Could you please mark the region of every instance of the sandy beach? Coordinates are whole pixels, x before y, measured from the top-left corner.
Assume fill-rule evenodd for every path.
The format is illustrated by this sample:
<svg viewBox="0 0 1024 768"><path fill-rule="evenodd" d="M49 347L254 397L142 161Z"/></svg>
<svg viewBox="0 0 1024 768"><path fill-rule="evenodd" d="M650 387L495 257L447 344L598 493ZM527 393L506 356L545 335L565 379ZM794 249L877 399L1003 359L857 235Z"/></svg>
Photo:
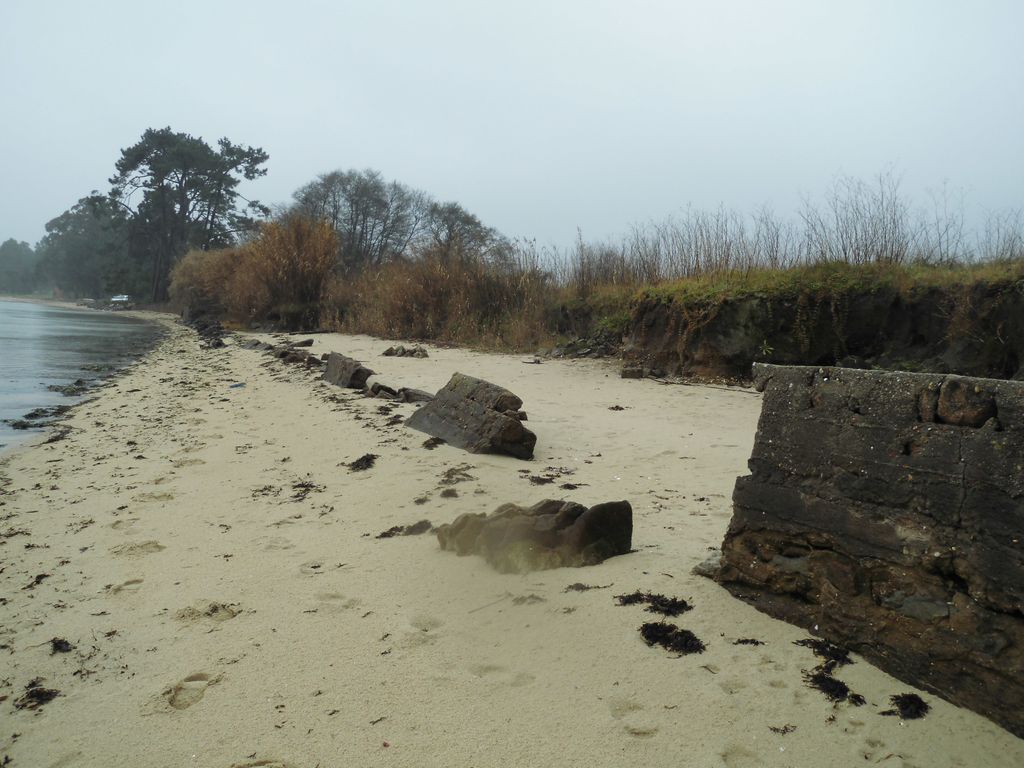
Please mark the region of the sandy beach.
<svg viewBox="0 0 1024 768"><path fill-rule="evenodd" d="M435 391L457 370L505 386L521 397L538 440L534 461L422 446L427 436L394 422L415 410L326 385L315 374L239 347L202 350L193 332L167 319L169 334L152 353L71 413L67 438L9 452L0 463L0 754L13 768L70 766L327 767L338 766L873 766L931 768L1024 765L1024 742L983 718L918 690L932 708L923 720L883 716L893 694L916 691L860 660L836 673L868 703L834 705L802 679L817 662L799 629L764 616L690 570L722 542L735 477L745 473L761 403L754 391L620 379L615 361L555 360L526 365L523 357L430 347L427 359L382 357L390 342L363 336L316 335L313 352L338 351L363 361L389 383ZM464 512L488 512L506 501L529 505L547 497L592 504L626 498L634 507L634 552L592 567L503 576L479 559L440 551L433 534L376 538L384 530L426 519L439 526ZM618 606L614 596L639 589L687 599L694 608L674 621L706 642L706 652L679 657L643 643L637 628L654 617L639 606ZM60 692L37 707L26 706L26 687L39 678L36 688ZM370 452L378 457L368 470L352 471L345 465Z"/></svg>

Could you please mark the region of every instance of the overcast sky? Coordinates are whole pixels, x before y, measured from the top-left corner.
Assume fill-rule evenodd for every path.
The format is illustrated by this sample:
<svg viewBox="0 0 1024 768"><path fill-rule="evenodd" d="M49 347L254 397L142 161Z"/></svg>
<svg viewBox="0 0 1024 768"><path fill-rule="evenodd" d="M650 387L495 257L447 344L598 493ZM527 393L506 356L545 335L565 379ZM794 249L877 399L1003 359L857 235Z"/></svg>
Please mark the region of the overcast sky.
<svg viewBox="0 0 1024 768"><path fill-rule="evenodd" d="M442 200L456 200L507 235L535 237L540 244L568 245L579 227L589 240L622 233L634 222L661 218L688 205L751 209L764 203L790 215L805 194L820 194L839 173L869 178L892 166L903 177L903 190L922 203L945 182L966 192L969 214L1024 206L1024 3L1019 0L747 0L683 1L513 0L348 1L276 0L151 2L0 0L0 237L37 242L48 221L95 188L105 192L120 150L136 142L147 127L168 127L213 141L222 136L267 150L269 175L243 190L269 204L287 202L297 186L333 169L373 168Z"/></svg>

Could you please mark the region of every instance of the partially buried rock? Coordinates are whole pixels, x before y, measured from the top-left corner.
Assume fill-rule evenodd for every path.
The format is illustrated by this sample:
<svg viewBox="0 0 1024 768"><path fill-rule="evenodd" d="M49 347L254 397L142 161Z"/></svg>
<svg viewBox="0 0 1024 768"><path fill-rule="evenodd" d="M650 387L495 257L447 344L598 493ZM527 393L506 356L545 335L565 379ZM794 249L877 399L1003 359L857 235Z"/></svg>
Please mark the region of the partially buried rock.
<svg viewBox="0 0 1024 768"><path fill-rule="evenodd" d="M326 369L322 377L327 383L346 388L363 389L368 379L374 372L357 361L344 355L332 352L328 355Z"/></svg>
<svg viewBox="0 0 1024 768"><path fill-rule="evenodd" d="M406 348L403 344L387 348L382 354L384 356L411 357L418 358L426 358L429 356L425 349L421 346L417 345L411 348Z"/></svg>
<svg viewBox="0 0 1024 768"><path fill-rule="evenodd" d="M430 402L433 398L432 394L423 390L412 388L402 387L397 392L397 399L402 402L410 403L425 402Z"/></svg>
<svg viewBox="0 0 1024 768"><path fill-rule="evenodd" d="M537 436L524 426L518 414L523 401L510 391L486 381L456 372L444 388L438 391L434 399L411 416L406 422L407 426L443 439L450 444L473 453L503 453L525 459L532 458Z"/></svg>
<svg viewBox="0 0 1024 768"><path fill-rule="evenodd" d="M562 500L545 500L528 508L506 503L488 515L467 513L460 516L452 523L441 526L436 530L441 549L453 551L460 555L479 554L498 571L505 573L520 573L551 568L595 565L610 557L627 553L631 550L632 528L632 509L628 501L607 502L588 508L576 503Z"/></svg>

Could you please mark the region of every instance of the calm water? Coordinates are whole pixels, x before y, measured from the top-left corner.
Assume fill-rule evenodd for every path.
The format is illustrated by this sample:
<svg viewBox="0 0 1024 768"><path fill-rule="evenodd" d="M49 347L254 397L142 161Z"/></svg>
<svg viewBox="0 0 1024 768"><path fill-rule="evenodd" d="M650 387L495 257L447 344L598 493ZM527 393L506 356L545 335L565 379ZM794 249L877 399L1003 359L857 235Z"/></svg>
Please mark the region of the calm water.
<svg viewBox="0 0 1024 768"><path fill-rule="evenodd" d="M76 310L0 299L0 420L18 419L37 407L76 403L82 397L67 397L47 389L48 385L64 385L79 379L96 380L129 363L150 348L161 335L161 329L156 324L125 317L117 313L88 310ZM0 423L0 450L39 435L38 430L14 430L6 423Z"/></svg>

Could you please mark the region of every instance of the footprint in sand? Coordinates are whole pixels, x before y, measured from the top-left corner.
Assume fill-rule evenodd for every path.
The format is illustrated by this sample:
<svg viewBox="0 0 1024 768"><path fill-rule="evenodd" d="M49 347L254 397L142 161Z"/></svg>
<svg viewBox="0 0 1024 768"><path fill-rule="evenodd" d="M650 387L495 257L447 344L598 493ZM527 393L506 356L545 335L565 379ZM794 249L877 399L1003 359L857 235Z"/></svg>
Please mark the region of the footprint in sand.
<svg viewBox="0 0 1024 768"><path fill-rule="evenodd" d="M132 500L143 502L156 501L160 502L169 501L174 499L174 495L170 493L143 493L135 496Z"/></svg>
<svg viewBox="0 0 1024 768"><path fill-rule="evenodd" d="M272 537L268 539L262 548L266 551L274 551L293 549L295 546L290 540L284 537Z"/></svg>
<svg viewBox="0 0 1024 768"><path fill-rule="evenodd" d="M764 764L761 756L739 745L730 745L720 755L726 768L759 768Z"/></svg>
<svg viewBox="0 0 1024 768"><path fill-rule="evenodd" d="M324 565L322 560L311 560L301 564L300 563L299 570L303 575L311 576L322 575L324 572Z"/></svg>
<svg viewBox="0 0 1024 768"><path fill-rule="evenodd" d="M745 680L738 678L728 678L718 684L721 690L728 694L735 694L747 688L750 685Z"/></svg>
<svg viewBox="0 0 1024 768"><path fill-rule="evenodd" d="M111 554L118 556L135 557L160 552L167 548L156 541L151 540L143 542L122 544L114 547L109 550Z"/></svg>
<svg viewBox="0 0 1024 768"><path fill-rule="evenodd" d="M121 531L129 529L138 522L138 518L125 518L113 522L109 524L110 528Z"/></svg>
<svg viewBox="0 0 1024 768"><path fill-rule="evenodd" d="M872 765L878 765L893 768L912 768L913 764L908 761L908 755L902 751L898 754L886 747L885 742L874 738L866 738L862 745L858 749L856 754Z"/></svg>
<svg viewBox="0 0 1024 768"><path fill-rule="evenodd" d="M506 668L500 665L488 664L476 664L468 667L468 671L475 676L482 678L492 674L504 671Z"/></svg>
<svg viewBox="0 0 1024 768"><path fill-rule="evenodd" d="M135 592L139 590L144 580L140 578L138 579L130 579L120 584L107 586L107 590L112 594L118 594Z"/></svg>
<svg viewBox="0 0 1024 768"><path fill-rule="evenodd" d="M641 714L645 709L643 705L631 699L625 698L613 698L608 701L608 707L612 718L623 723L623 729L628 735L639 738L649 738L657 734L658 727L645 721Z"/></svg>
<svg viewBox="0 0 1024 768"><path fill-rule="evenodd" d="M361 605L361 601L357 598L346 598L346 596L337 592L325 592L323 593L318 593L314 596L318 600L317 610L321 611L339 613L343 611L356 609Z"/></svg>
<svg viewBox="0 0 1024 768"><path fill-rule="evenodd" d="M470 673L479 678L489 678L498 684L510 687L524 687L535 682L536 678L532 674L523 672L515 673L502 665L484 663L482 664L471 665L467 668Z"/></svg>
<svg viewBox="0 0 1024 768"><path fill-rule="evenodd" d="M188 676L178 683L165 690L162 694L172 708L180 710L188 708L201 701L208 687L219 682L219 677L215 678L205 673L195 673Z"/></svg>
<svg viewBox="0 0 1024 768"><path fill-rule="evenodd" d="M205 620L219 623L232 619L241 613L241 608L236 604L227 604L219 602L200 603L181 609L175 613L175 619L187 623L195 623Z"/></svg>
<svg viewBox="0 0 1024 768"><path fill-rule="evenodd" d="M192 466L198 466L207 463L201 459L179 459L172 462L172 466L176 468L182 468Z"/></svg>
<svg viewBox="0 0 1024 768"><path fill-rule="evenodd" d="M425 614L411 616L409 624L412 630L405 633L402 646L406 648L413 648L431 644L437 641L438 637L436 630L443 626L443 621Z"/></svg>

